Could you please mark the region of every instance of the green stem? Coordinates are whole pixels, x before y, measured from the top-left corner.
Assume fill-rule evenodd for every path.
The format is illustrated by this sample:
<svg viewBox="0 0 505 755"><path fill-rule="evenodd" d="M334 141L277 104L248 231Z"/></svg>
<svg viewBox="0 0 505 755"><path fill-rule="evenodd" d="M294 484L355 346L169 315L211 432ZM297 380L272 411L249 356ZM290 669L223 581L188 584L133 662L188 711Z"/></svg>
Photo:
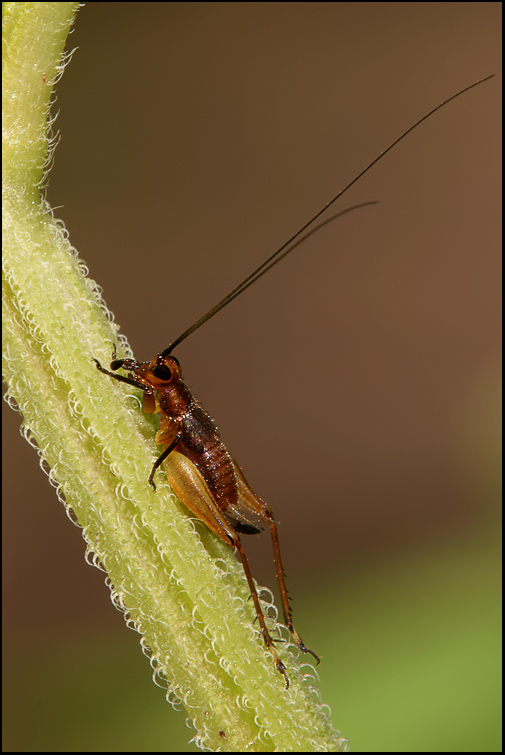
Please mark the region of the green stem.
<svg viewBox="0 0 505 755"><path fill-rule="evenodd" d="M52 91L63 65L63 49L78 3L3 3L4 59L4 122L3 161L4 221L3 330L4 371L10 402L21 410L26 437L36 444L61 499L82 527L87 546L87 557L108 573L115 604L125 612L126 620L142 634L142 643L158 676L168 688L167 698L182 700L197 730L196 742L212 750L249 751L333 751L346 749L346 742L332 730L331 723L289 643L279 646L292 684L288 691L258 635L244 575L231 550L191 517L160 477L156 494L146 482L156 452L153 420L141 414L135 390L104 378L92 361L93 356L106 363L119 334L94 282L90 280L63 230L41 197L40 188L50 149L49 105ZM119 338L123 355L129 352L125 338Z"/></svg>

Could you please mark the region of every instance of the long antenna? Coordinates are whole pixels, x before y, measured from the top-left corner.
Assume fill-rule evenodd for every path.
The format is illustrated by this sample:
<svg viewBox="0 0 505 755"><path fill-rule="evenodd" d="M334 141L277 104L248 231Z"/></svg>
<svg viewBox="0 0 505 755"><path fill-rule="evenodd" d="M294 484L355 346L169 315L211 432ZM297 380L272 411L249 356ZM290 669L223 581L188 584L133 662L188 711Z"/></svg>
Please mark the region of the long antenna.
<svg viewBox="0 0 505 755"><path fill-rule="evenodd" d="M328 202L307 222L273 254L268 258L228 294L160 353L161 357L169 355L173 349L210 319L259 278L280 254L296 239L318 218L362 177L379 161L402 140L423 122L450 102L471 89L494 77L492 74L466 87L442 102L417 121L379 155L349 183Z"/></svg>

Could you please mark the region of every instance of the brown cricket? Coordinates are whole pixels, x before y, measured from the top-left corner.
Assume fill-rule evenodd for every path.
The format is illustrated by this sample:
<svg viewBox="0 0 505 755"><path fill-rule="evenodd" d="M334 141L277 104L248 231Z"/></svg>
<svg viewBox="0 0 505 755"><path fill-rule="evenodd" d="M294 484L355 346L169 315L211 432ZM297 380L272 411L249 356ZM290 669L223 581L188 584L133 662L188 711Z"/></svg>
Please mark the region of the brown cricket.
<svg viewBox="0 0 505 755"><path fill-rule="evenodd" d="M133 359L117 359L115 349L109 372L95 359L96 366L103 373L143 391L143 411L149 414L159 413L160 423L155 442L164 449L153 466L148 481L155 490L154 477L156 471L162 464L170 485L186 507L202 521L223 541L238 552L242 562L265 644L272 655L277 669L283 676L287 688L290 684L285 667L279 657L266 623L248 561L240 539L241 534L256 534L263 531L256 520L264 521L270 529L284 620L286 626L300 650L313 656L319 664L319 657L306 646L293 624L280 551L277 528L271 508L255 493L235 460L221 440L217 426L207 412L196 400L182 378L180 363L171 353L178 345L252 284L285 254L292 250L287 248L324 212L409 133L438 110L457 97L492 77L488 76L454 94L417 121L373 161L272 255L217 304L149 362L139 362ZM128 376L115 374L118 369L126 370Z"/></svg>

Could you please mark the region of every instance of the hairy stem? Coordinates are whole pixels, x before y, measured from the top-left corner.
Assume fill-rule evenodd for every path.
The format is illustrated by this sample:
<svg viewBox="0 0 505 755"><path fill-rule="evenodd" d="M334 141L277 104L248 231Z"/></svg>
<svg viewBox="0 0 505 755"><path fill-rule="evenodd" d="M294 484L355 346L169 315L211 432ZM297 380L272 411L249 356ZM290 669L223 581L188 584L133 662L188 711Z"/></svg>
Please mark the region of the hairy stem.
<svg viewBox="0 0 505 755"><path fill-rule="evenodd" d="M197 743L207 748L235 751L333 751L346 748L346 742L335 733L312 685L313 675L302 670L288 641L278 649L292 681L289 691L259 639L244 573L230 549L191 518L160 476L156 493L146 484L156 451L153 421L139 411L138 390L107 379L95 368L93 356L107 364L112 342L119 343L122 354L129 354L127 343L119 334L97 288L39 192L51 150L49 106L54 84L63 70L65 43L78 3L3 3L4 59L4 106L3 171L4 211L3 308L3 362L9 402L22 413L25 436L36 446L63 503L84 531L88 559L107 573L114 602L142 636L141 644L169 698L182 701L195 726ZM270 618L271 631L279 637L280 627Z"/></svg>

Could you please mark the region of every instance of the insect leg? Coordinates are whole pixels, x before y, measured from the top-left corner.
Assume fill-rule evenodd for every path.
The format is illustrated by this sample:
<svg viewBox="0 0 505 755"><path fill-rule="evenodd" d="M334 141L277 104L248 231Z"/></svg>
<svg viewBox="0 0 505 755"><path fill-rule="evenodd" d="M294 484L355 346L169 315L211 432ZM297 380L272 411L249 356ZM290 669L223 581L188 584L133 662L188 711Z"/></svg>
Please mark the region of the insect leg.
<svg viewBox="0 0 505 755"><path fill-rule="evenodd" d="M118 381L123 382L146 391L149 389L140 382L128 377L120 375L103 368L99 361L95 358L93 358L98 370L107 375L113 378Z"/></svg>
<svg viewBox="0 0 505 755"><path fill-rule="evenodd" d="M289 604L288 595L281 558L279 542L276 524L272 514L270 514L271 518L267 518L271 531L276 571L280 592L285 624L295 640L299 648L302 652L311 654L319 664L320 658L311 650L307 647L293 625L291 608Z"/></svg>
<svg viewBox="0 0 505 755"><path fill-rule="evenodd" d="M159 457L154 464L149 477L148 482L156 492L156 487L153 481L154 474L159 467L174 449L177 445L183 432L179 431L174 438L167 447L162 453Z"/></svg>
<svg viewBox="0 0 505 755"><path fill-rule="evenodd" d="M254 603L257 616L266 646L273 656L277 670L283 675L287 689L289 686L289 679L284 665L280 659L275 648L273 641L266 625L264 615L262 611L257 592L252 576L246 555L240 540L237 536L233 545L237 550L240 556Z"/></svg>
<svg viewBox="0 0 505 755"><path fill-rule="evenodd" d="M273 641L266 625L265 619L251 573L247 558L240 541L239 536L233 525L226 517L213 496L203 476L194 463L176 449L165 462L165 472L172 488L187 508L206 524L209 529L231 548L235 548L240 557L254 604L257 617L265 643L272 655L277 669L283 675L287 688L289 683L284 665L278 657ZM169 437L170 425L164 431L160 442L169 444L168 449L173 444L173 440Z"/></svg>
<svg viewBox="0 0 505 755"><path fill-rule="evenodd" d="M247 482L238 464L233 460L238 487L240 503L247 509L256 513L263 521L267 522L270 527L278 582L280 591L284 620L286 626L292 635L300 650L305 653L310 653L319 664L320 660L315 653L305 646L302 639L293 626L291 610L289 603L287 590L285 582L285 577L282 565L278 535L274 516L272 511L268 505L256 495Z"/></svg>

